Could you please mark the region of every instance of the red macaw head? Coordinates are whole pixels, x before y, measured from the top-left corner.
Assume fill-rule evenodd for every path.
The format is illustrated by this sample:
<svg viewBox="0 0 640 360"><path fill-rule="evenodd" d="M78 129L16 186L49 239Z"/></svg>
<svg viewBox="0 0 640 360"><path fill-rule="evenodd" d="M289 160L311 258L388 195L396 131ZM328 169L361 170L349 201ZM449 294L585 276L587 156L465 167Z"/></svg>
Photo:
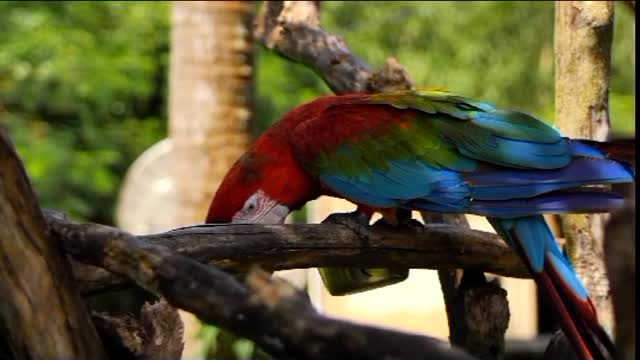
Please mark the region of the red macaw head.
<svg viewBox="0 0 640 360"><path fill-rule="evenodd" d="M302 170L285 142L269 137L262 137L233 166L223 180L216 193L210 206L206 221L210 223L248 223L279 224L284 222L287 216L291 211L300 207L309 200L317 196L313 190L315 182Z"/></svg>
<svg viewBox="0 0 640 360"><path fill-rule="evenodd" d="M270 188L270 170L266 163L257 156L254 151L249 151L238 160L224 178L213 199L206 220L210 223L255 223L274 224L283 223L290 210L287 206L274 198L273 189Z"/></svg>
<svg viewBox="0 0 640 360"><path fill-rule="evenodd" d="M325 96L292 109L260 136L248 151L234 165L224 178L212 201L207 218L208 223L252 223L275 224L283 222L290 211L297 209L320 195L320 186L316 180L302 168L291 147L289 137L296 126L306 119L313 118L331 103L336 96Z"/></svg>

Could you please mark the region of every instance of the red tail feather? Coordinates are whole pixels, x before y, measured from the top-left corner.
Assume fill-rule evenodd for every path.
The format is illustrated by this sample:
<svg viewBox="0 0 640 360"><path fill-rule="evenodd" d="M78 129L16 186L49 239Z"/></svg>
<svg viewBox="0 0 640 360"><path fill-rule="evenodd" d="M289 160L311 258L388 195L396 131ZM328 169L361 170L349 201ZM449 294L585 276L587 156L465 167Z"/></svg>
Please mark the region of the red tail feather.
<svg viewBox="0 0 640 360"><path fill-rule="evenodd" d="M613 360L615 347L602 327L599 325L595 308L589 298L585 300L576 296L564 282L559 274L553 267L553 262L545 255L545 264L542 272L536 272L531 269L530 264L525 262L543 296L546 303L552 310L562 330L579 357L586 360ZM522 258L526 258L519 243L514 247ZM513 230L510 234L517 239L517 235Z"/></svg>
<svg viewBox="0 0 640 360"><path fill-rule="evenodd" d="M563 331L575 348L585 353L579 354L582 359L609 360L613 359L614 346L611 340L599 323L594 305L589 298L585 299L580 298L573 293L553 267L551 261L547 260L543 271L540 275L541 281L539 282L548 298L549 306L557 312L561 320L560 325Z"/></svg>
<svg viewBox="0 0 640 360"><path fill-rule="evenodd" d="M604 152L609 158L627 163L635 167L635 150L636 144L635 139L617 139L605 142L601 142L590 140L581 140L579 141L599 149Z"/></svg>

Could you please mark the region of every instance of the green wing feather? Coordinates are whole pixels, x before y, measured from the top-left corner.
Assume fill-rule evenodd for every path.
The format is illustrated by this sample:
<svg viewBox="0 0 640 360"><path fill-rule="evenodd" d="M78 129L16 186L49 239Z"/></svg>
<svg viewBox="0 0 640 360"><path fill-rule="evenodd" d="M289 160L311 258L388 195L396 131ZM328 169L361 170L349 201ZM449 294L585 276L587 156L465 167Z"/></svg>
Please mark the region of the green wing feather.
<svg viewBox="0 0 640 360"><path fill-rule="evenodd" d="M561 136L557 130L536 118L522 112L514 111L497 110L493 104L442 91L424 91L410 90L375 94L369 95L368 102L374 104L387 104L402 109L411 108L430 114L439 113L449 115L451 119L468 120L485 129L492 132L496 135L520 140L531 141L553 142L558 141Z"/></svg>
<svg viewBox="0 0 640 360"><path fill-rule="evenodd" d="M373 94L366 101L370 103L386 104L402 109L409 108L419 110L424 113L423 120L432 123L438 133L446 137L456 144L457 150L466 156L498 165L520 168L536 168L547 169L565 166L570 160L568 144L557 129L538 119L523 112L497 109L491 104L440 91L402 91L389 93Z"/></svg>
<svg viewBox="0 0 640 360"><path fill-rule="evenodd" d="M395 160L419 161L437 169L447 169L463 172L472 171L477 168L478 160L498 165L519 168L556 168L566 165L570 159L568 146L558 131L547 124L523 112L497 110L492 104L441 91L419 91L413 90L373 94L333 105L312 122L334 122L323 127L322 131L336 131L335 137L340 137L341 122L355 121L356 116L371 118L371 128L367 128L355 139L347 139L334 148L329 148L311 138L310 143L303 144L308 148L325 148L311 161L302 162L314 174L337 174L351 176L370 174L374 171L388 171L391 162ZM353 104L376 104L387 105L400 109L413 109L418 111L407 112L406 117L390 119L390 124L375 120L377 113L367 109L366 115L354 114ZM375 126L386 125L385 132L376 131ZM344 105L350 105L349 111Z"/></svg>

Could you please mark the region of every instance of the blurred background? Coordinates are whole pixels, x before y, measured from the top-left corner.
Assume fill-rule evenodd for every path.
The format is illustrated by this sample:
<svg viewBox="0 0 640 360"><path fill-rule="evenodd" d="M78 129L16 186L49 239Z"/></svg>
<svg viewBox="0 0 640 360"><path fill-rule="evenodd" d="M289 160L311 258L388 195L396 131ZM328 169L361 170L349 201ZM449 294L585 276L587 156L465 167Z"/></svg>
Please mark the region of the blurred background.
<svg viewBox="0 0 640 360"><path fill-rule="evenodd" d="M239 151L290 108L331 91L313 71L278 56L251 42L251 23L259 8L260 2L172 3L166 2L0 1L0 126L6 128L24 162L42 207L59 209L78 220L119 226L135 233L161 231L181 224L203 222L202 205L195 205L194 215L183 217L186 203L208 202L218 182ZM321 21L325 30L342 35L353 52L377 68L391 55L404 65L417 86L441 86L452 92L493 102L500 107L522 110L554 123L554 3L549 1L463 2L379 2L321 1ZM332 299L319 285L315 271L290 272L284 275L310 289L315 304L329 314L447 337L446 316L435 271L414 270L408 282L367 293ZM635 137L635 103L634 16L623 1L616 4L611 76L610 107L613 134ZM502 285L509 291L512 320L508 335L514 338L530 338L553 328L540 313L533 286L526 280L503 279ZM227 350L226 359L255 357L251 343L223 336L214 326L200 327L195 319L188 320L186 358L200 358ZM350 204L325 199L315 202L293 216L291 221L320 222L329 212L352 208ZM203 184L191 187L175 177L177 172L184 178L187 170ZM473 227L486 229L482 219L471 219ZM190 200L179 198L188 192L201 194ZM216 171L204 169L211 161L219 165ZM205 156L197 161L187 162L194 154ZM222 120L230 121L232 125L210 125ZM236 146L236 152L225 153L226 146ZM205 79L201 90L197 77Z"/></svg>

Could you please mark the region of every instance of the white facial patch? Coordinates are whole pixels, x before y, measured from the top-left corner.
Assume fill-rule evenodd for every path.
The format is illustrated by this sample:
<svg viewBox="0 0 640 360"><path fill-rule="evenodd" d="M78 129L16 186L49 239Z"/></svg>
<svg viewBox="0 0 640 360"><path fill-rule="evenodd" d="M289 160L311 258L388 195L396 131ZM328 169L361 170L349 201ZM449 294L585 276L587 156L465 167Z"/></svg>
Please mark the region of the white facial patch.
<svg viewBox="0 0 640 360"><path fill-rule="evenodd" d="M245 202L241 210L236 213L232 218L232 223L248 223L275 224L279 224L283 223L286 217L290 213L288 207L279 204L274 200L268 197L262 190L259 190L248 198Z"/></svg>

